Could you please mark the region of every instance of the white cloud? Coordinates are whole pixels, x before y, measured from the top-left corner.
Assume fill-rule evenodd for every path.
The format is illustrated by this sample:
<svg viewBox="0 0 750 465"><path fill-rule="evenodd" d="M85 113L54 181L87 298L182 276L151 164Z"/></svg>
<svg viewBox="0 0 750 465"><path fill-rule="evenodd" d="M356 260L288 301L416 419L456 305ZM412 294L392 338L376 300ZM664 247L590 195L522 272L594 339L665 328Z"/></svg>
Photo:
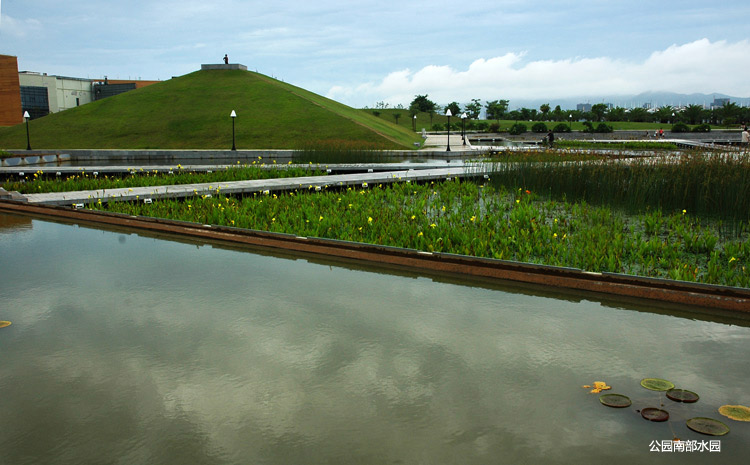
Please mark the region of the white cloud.
<svg viewBox="0 0 750 465"><path fill-rule="evenodd" d="M0 13L0 34L4 35L6 34L11 37L20 39L28 37L32 34L36 33L42 29L42 25L40 21L34 19L18 20L1 12Z"/></svg>
<svg viewBox="0 0 750 465"><path fill-rule="evenodd" d="M358 107L382 101L392 104L408 104L416 94L428 94L431 100L441 103L453 101L466 102L473 98L488 100L503 98L512 99L557 98L604 95L624 95L652 91L665 91L683 93L706 92L718 92L745 97L748 93L746 78L750 73L750 61L746 60L750 43L747 39L733 43L702 39L682 45L673 45L662 51L657 51L641 62L628 61L607 57L532 61L524 63L524 53L509 53L498 57L477 59L464 70L457 70L449 66L426 66L416 72L408 69L391 72L379 82L347 86L334 86L329 91L327 97Z"/></svg>

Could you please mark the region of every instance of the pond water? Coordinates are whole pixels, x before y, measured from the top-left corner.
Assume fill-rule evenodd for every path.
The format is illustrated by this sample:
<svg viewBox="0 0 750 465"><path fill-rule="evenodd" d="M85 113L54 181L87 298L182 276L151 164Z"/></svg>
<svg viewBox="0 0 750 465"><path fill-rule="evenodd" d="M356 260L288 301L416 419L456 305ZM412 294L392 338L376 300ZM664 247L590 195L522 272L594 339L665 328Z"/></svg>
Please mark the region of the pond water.
<svg viewBox="0 0 750 465"><path fill-rule="evenodd" d="M750 424L726 419L716 412L722 404L750 405L750 323L743 317L710 317L693 309L676 309L524 287L482 283L307 257L231 249L226 247L0 214L0 318L13 324L0 330L0 464L316 464L659 463L743 463L750 451ZM690 431L684 421L697 415L720 419L733 429L719 441L720 452L650 452L653 441L706 441L718 439ZM677 404L639 385L644 377L665 378L702 396L697 404ZM631 396L634 406L622 409L605 408L583 385L605 380L614 392ZM654 423L642 419L636 409L662 404L672 415L670 422Z"/></svg>

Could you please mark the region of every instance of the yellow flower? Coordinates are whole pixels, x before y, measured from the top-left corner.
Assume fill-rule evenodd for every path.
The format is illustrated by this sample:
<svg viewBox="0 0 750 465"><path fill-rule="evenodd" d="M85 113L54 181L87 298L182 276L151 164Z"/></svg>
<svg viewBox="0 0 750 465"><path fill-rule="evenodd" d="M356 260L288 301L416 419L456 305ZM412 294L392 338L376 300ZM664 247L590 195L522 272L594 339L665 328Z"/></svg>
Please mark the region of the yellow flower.
<svg viewBox="0 0 750 465"><path fill-rule="evenodd" d="M411 218L413 221L415 219L415 215L412 215Z"/></svg>
<svg viewBox="0 0 750 465"><path fill-rule="evenodd" d="M368 223L372 223L373 219L372 217L368 217Z"/></svg>
<svg viewBox="0 0 750 465"><path fill-rule="evenodd" d="M476 218L475 216L472 216L470 219L471 222L475 222Z"/></svg>
<svg viewBox="0 0 750 465"><path fill-rule="evenodd" d="M319 219L319 221L322 221L323 217L324 216L320 216Z"/></svg>
<svg viewBox="0 0 750 465"><path fill-rule="evenodd" d="M423 232L420 231L417 235L419 237L423 236Z"/></svg>
<svg viewBox="0 0 750 465"><path fill-rule="evenodd" d="M733 263L731 262L738 260L734 257L731 257L729 261L729 263ZM101 204L101 201L100 202Z"/></svg>
<svg viewBox="0 0 750 465"><path fill-rule="evenodd" d="M434 228L437 226L435 225L437 224L434 223L430 224L431 229L432 228Z"/></svg>
<svg viewBox="0 0 750 465"><path fill-rule="evenodd" d="M682 211L683 216L684 215L686 214L686 210L684 208Z"/></svg>
<svg viewBox="0 0 750 465"><path fill-rule="evenodd" d="M557 238L558 237L557 233L554 233L553 236L553 238Z"/></svg>
<svg viewBox="0 0 750 465"><path fill-rule="evenodd" d="M516 203L520 203L520 200L518 199L516 199Z"/></svg>

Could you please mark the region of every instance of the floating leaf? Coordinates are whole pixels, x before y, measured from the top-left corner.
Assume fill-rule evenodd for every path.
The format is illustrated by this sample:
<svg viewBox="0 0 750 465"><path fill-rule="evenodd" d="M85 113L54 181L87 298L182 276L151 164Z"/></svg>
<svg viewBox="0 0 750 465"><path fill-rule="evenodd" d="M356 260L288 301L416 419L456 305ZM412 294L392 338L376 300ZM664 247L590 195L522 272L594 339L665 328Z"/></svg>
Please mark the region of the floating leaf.
<svg viewBox="0 0 750 465"><path fill-rule="evenodd" d="M663 379L653 378L646 378L641 381L641 386L647 389L657 391L667 391L676 387L672 382Z"/></svg>
<svg viewBox="0 0 750 465"><path fill-rule="evenodd" d="M645 419L655 422L661 422L669 420L669 414L667 411L656 408L646 408L641 410L641 416Z"/></svg>
<svg viewBox="0 0 750 465"><path fill-rule="evenodd" d="M591 386L589 385L584 385L581 387L586 388L591 388Z"/></svg>
<svg viewBox="0 0 750 465"><path fill-rule="evenodd" d="M723 405L718 410L720 414L737 421L750 421L750 408L740 405Z"/></svg>
<svg viewBox="0 0 750 465"><path fill-rule="evenodd" d="M0 328L3 328L11 325L11 322L9 321L0 321Z"/></svg>
<svg viewBox="0 0 750 465"><path fill-rule="evenodd" d="M687 420L686 424L687 427L694 431L704 434L714 436L721 436L729 433L729 427L720 421L709 418L701 417L698 417Z"/></svg>
<svg viewBox="0 0 750 465"><path fill-rule="evenodd" d="M689 403L693 403L699 401L699 395L691 391L680 389L671 389L667 391L666 396L671 400L678 402Z"/></svg>
<svg viewBox="0 0 750 465"><path fill-rule="evenodd" d="M609 407L618 408L622 408L629 407L632 403L629 397L619 394L613 394L605 394L599 397L600 402L604 405Z"/></svg>

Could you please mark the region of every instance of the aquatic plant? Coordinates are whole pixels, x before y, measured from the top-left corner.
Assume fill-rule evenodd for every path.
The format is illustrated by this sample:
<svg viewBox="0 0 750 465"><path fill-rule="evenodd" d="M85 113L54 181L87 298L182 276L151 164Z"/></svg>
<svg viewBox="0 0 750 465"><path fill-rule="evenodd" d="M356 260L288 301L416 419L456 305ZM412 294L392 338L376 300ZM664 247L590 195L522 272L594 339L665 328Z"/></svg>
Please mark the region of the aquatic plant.
<svg viewBox="0 0 750 465"><path fill-rule="evenodd" d="M690 214L655 214L649 217L629 215L612 208L547 199L528 189L511 190L486 184L490 179L471 182L455 180L420 184L404 182L356 188L302 186L295 191L259 193L244 197L225 197L220 193L209 198L195 197L184 200L154 200L153 204L112 202L107 205L92 204L88 207L130 214L175 219L193 222L408 248L430 252L442 252L577 268L594 272L610 272L750 287L750 274L746 266L750 257L750 239L746 233L739 237L723 237L711 224L698 221Z"/></svg>

